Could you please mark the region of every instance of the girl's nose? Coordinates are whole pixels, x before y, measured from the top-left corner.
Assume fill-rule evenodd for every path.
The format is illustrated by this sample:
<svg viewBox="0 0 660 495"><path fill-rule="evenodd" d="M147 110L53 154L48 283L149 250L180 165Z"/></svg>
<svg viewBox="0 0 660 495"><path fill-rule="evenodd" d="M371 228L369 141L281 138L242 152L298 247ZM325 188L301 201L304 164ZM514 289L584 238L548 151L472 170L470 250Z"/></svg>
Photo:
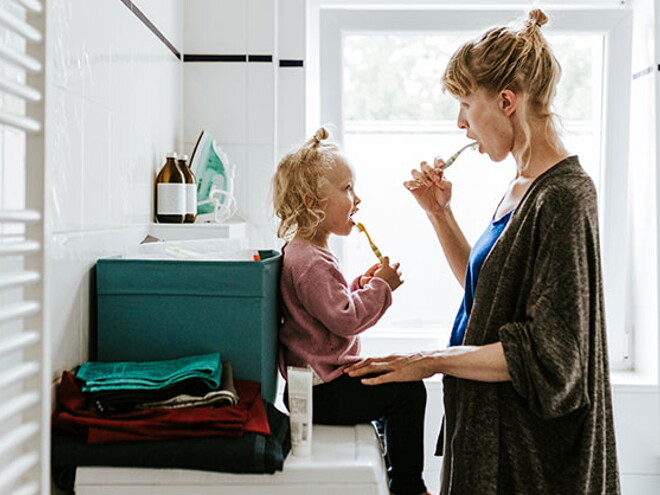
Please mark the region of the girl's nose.
<svg viewBox="0 0 660 495"><path fill-rule="evenodd" d="M354 205L356 205L356 206L361 203L361 199L356 195L354 195Z"/></svg>

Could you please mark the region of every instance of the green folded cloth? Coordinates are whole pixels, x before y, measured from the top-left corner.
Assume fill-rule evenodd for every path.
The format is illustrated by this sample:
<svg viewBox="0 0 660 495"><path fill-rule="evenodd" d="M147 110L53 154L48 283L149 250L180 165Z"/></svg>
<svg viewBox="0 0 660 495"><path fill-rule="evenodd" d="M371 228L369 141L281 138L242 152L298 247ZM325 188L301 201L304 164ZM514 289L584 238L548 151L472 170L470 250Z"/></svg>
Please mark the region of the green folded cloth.
<svg viewBox="0 0 660 495"><path fill-rule="evenodd" d="M111 390L124 390L157 389L168 386L183 380L194 378L200 379L213 390L219 387L222 370L222 366L219 353L214 353L160 361L132 362L86 362L82 364L76 373L76 377L82 381L82 392L97 392Z"/></svg>

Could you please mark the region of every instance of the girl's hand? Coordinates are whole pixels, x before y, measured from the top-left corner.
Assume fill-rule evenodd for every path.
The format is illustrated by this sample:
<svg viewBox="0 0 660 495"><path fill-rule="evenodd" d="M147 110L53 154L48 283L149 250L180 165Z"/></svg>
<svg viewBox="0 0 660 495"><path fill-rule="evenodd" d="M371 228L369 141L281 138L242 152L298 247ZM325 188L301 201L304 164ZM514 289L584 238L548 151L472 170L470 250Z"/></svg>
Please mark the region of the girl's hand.
<svg viewBox="0 0 660 495"><path fill-rule="evenodd" d="M382 263L374 273L374 276L383 279L390 287L393 292L398 287L404 282L401 278L401 273L399 269L400 263L395 263L392 265L390 265L389 257L385 256Z"/></svg>
<svg viewBox="0 0 660 495"><path fill-rule="evenodd" d="M436 159L433 169L426 161L420 163L420 170L413 169L411 172L413 179L404 182L404 186L410 191L417 201L420 206L429 214L439 213L449 205L452 193L452 184L444 178L444 172L436 172L436 168L445 168L444 160Z"/></svg>
<svg viewBox="0 0 660 495"><path fill-rule="evenodd" d="M367 270L364 275L361 276L359 280L359 284L360 288L364 288L369 282L373 277L376 271L380 268L381 264L379 263L374 265Z"/></svg>
<svg viewBox="0 0 660 495"><path fill-rule="evenodd" d="M431 376L436 373L433 368L432 355L424 352L407 355L393 355L377 358L369 358L346 368L344 372L353 377L377 374L378 376L361 379L364 385L375 385L392 382L400 382L417 381Z"/></svg>

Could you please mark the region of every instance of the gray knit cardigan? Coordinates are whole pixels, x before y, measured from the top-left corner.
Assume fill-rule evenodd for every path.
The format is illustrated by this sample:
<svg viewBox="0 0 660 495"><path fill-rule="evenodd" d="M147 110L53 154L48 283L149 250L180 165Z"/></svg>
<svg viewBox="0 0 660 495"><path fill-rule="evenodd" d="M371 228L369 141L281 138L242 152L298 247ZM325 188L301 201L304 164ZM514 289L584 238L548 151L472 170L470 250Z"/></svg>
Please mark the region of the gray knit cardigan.
<svg viewBox="0 0 660 495"><path fill-rule="evenodd" d="M510 219L508 225L483 264L466 332L465 345L483 345L502 341L511 381L493 384L444 376L445 425L441 495L536 495L620 494L613 424L606 340L598 233L597 199L593 182L580 166L577 157L572 156L557 164L536 179Z"/></svg>

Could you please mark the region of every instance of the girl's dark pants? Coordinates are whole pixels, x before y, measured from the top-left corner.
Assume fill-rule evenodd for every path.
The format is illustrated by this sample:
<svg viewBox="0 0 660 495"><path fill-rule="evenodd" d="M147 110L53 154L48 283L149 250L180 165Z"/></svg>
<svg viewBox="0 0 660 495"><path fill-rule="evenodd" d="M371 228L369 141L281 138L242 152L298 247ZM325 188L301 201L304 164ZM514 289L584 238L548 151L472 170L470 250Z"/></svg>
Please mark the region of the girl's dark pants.
<svg viewBox="0 0 660 495"><path fill-rule="evenodd" d="M384 424L386 446L389 459L389 468L390 490L397 495L418 495L427 491L422 478L424 460L423 445L426 398L426 390L423 382L392 383L373 386L363 385L359 378L351 378L345 374L331 382L313 386L313 422L318 424L337 425L349 425L379 420ZM288 395L285 389L285 402L288 406Z"/></svg>

